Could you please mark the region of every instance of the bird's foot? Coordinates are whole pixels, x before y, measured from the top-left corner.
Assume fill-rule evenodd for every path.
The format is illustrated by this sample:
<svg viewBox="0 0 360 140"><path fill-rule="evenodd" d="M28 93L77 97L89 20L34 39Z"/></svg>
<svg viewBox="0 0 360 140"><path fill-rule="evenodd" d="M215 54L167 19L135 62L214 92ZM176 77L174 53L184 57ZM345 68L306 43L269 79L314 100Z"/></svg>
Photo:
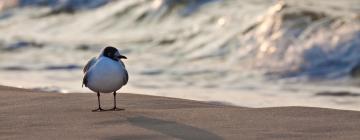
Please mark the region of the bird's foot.
<svg viewBox="0 0 360 140"><path fill-rule="evenodd" d="M113 108L108 110L113 111L121 111L125 110L125 109L114 107Z"/></svg>
<svg viewBox="0 0 360 140"><path fill-rule="evenodd" d="M97 112L106 111L104 109L100 108L96 109L91 111L93 112Z"/></svg>

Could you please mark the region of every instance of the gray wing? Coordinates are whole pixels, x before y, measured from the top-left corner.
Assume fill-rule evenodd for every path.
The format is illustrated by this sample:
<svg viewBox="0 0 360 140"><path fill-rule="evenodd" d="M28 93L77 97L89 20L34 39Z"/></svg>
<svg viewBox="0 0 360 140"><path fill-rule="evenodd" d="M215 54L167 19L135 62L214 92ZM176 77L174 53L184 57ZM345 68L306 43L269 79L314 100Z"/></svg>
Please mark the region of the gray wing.
<svg viewBox="0 0 360 140"><path fill-rule="evenodd" d="M87 86L88 78L88 73L87 72L94 63L95 65L96 60L97 61L96 57L94 57L90 60L89 60L83 69L83 71L85 74L83 78L82 87L85 85L85 88Z"/></svg>
<svg viewBox="0 0 360 140"><path fill-rule="evenodd" d="M89 60L83 69L83 72L86 73L90 68L94 63L95 65L96 60L97 61L96 57L94 57L90 60Z"/></svg>
<svg viewBox="0 0 360 140"><path fill-rule="evenodd" d="M126 85L128 82L129 78L127 70L125 68L125 75L123 81L124 79L124 84L122 85Z"/></svg>
<svg viewBox="0 0 360 140"><path fill-rule="evenodd" d="M82 87L85 85L86 88L87 86L88 80L88 76L86 72L83 78Z"/></svg>
<svg viewBox="0 0 360 140"><path fill-rule="evenodd" d="M125 75L123 79L124 83L123 85L126 85L128 82L129 78L128 73L125 67L125 65L120 59L119 62L123 67L125 70Z"/></svg>

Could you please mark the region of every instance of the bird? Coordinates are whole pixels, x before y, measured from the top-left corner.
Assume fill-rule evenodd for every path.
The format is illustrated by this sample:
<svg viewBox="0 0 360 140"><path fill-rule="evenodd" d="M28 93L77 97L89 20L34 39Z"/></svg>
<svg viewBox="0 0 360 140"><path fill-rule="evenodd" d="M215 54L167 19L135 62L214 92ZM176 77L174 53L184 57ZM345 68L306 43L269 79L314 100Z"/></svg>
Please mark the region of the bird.
<svg viewBox="0 0 360 140"><path fill-rule="evenodd" d="M112 46L108 46L101 50L99 57L94 57L88 61L83 69L84 75L82 83L82 87L84 86L97 93L98 101L98 108L91 111L95 112L100 111L106 111L101 108L100 97L100 93L113 93L114 101L114 106L111 110L116 111L121 110L125 110L123 109L117 108L116 103L116 95L118 90L128 83L129 77L128 73L125 67L125 65L122 59L127 59L126 56L120 54L119 50Z"/></svg>

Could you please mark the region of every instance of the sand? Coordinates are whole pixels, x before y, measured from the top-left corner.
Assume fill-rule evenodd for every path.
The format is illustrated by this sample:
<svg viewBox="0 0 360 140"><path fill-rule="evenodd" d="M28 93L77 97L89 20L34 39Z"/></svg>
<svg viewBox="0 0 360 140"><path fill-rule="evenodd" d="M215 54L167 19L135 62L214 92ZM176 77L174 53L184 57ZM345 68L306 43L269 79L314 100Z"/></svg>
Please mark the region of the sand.
<svg viewBox="0 0 360 140"><path fill-rule="evenodd" d="M90 112L97 107L97 99L95 94L74 93L68 94L50 93L0 86L0 139L22 139L33 140L66 139L100 139L104 140L141 139L147 140L150 139L183 139L210 140L214 139L269 140L360 140L360 112L319 108L301 107L252 108L235 107L217 104L180 99L120 93L118 97L118 106L127 110L121 111ZM112 97L110 93L109 95L103 95L102 102L104 108L112 108Z"/></svg>

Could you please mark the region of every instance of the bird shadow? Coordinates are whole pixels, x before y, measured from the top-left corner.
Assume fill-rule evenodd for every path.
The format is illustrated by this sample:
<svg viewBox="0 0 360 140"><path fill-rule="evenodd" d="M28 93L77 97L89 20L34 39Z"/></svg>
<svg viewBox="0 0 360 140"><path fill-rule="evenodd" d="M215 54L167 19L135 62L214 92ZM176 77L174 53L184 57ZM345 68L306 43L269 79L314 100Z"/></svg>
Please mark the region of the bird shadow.
<svg viewBox="0 0 360 140"><path fill-rule="evenodd" d="M159 132L172 137L180 139L198 139L215 140L219 140L223 139L221 137L217 135L202 129L194 127L189 125L178 123L179 122L168 121L152 118L141 116L137 117L133 117L127 119L132 125Z"/></svg>

